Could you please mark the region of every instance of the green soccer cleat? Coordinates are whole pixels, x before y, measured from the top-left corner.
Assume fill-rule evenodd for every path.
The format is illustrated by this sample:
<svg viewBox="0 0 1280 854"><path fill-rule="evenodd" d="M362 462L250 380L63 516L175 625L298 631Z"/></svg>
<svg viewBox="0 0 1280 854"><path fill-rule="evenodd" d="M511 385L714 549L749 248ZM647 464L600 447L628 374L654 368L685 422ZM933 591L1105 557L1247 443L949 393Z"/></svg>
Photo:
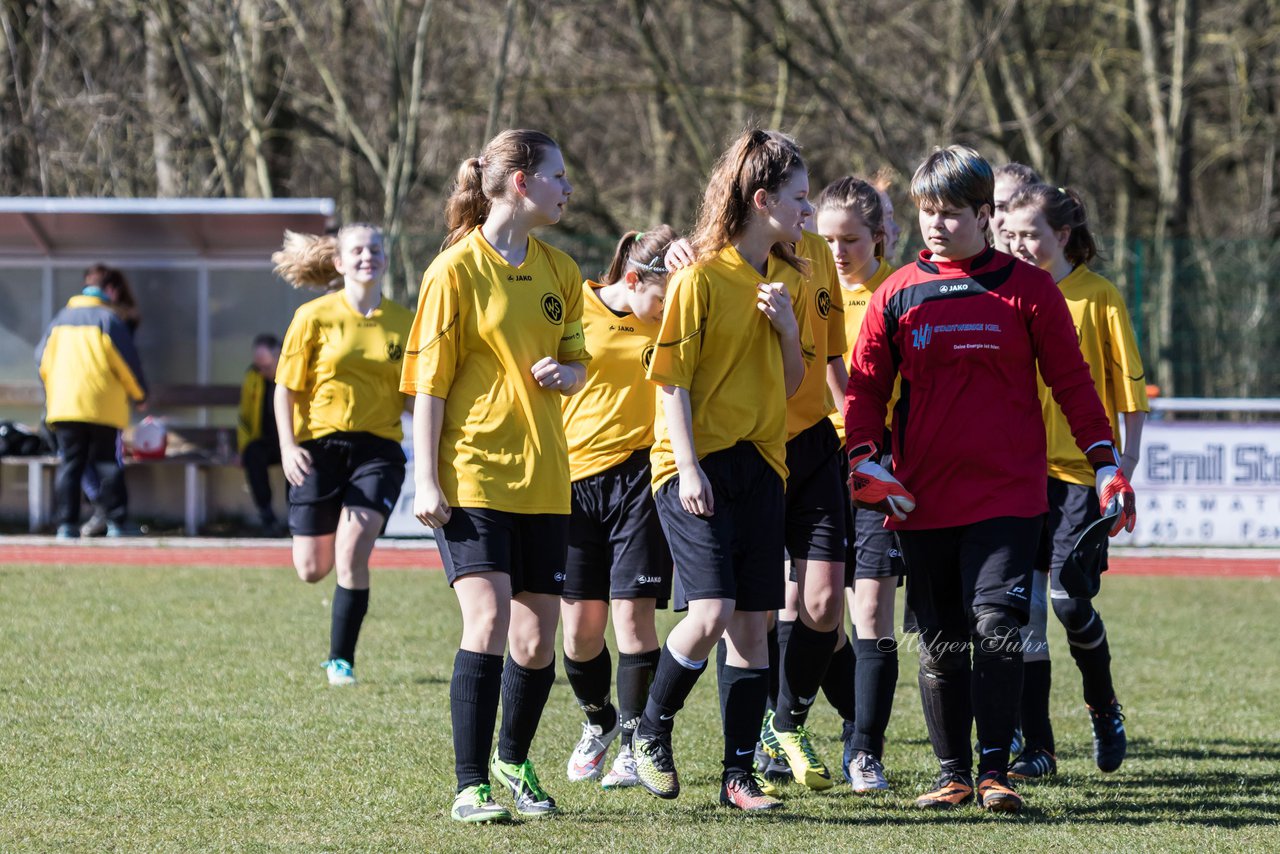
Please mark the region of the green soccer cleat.
<svg viewBox="0 0 1280 854"><path fill-rule="evenodd" d="M675 799L681 791L671 749L670 735L656 735L651 738L642 737L638 731L633 738L633 749L636 762L636 773L641 786L655 796L665 799Z"/></svg>
<svg viewBox="0 0 1280 854"><path fill-rule="evenodd" d="M767 752L775 758L785 758L795 781L815 791L830 789L834 785L830 771L817 755L813 747L810 732L802 725L793 732L776 730L775 717L767 716L761 731L761 738Z"/></svg>
<svg viewBox="0 0 1280 854"><path fill-rule="evenodd" d="M516 810L519 814L532 817L550 815L559 811L553 798L544 791L539 782L531 760L527 759L522 763L518 764L503 762L495 751L489 768L493 775L510 789L514 798Z"/></svg>
<svg viewBox="0 0 1280 854"><path fill-rule="evenodd" d="M451 818L456 821L467 823L505 822L511 820L511 813L504 807L492 800L490 784L481 784L467 787L456 794L451 811Z"/></svg>

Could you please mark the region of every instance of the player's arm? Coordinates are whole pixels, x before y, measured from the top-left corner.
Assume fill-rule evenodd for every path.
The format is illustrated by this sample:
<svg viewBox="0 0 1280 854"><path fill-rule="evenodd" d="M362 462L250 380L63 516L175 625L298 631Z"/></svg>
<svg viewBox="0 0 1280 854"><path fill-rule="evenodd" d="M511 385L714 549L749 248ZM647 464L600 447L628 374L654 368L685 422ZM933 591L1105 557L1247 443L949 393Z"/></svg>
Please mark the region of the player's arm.
<svg viewBox="0 0 1280 854"><path fill-rule="evenodd" d="M1141 438L1147 415L1145 411L1123 412L1124 430L1124 451L1120 459L1120 466L1126 478L1132 478L1140 460L1140 452Z"/></svg>
<svg viewBox="0 0 1280 854"><path fill-rule="evenodd" d="M293 415L298 393L284 385L278 383L272 400L280 446L282 469L287 481L295 487L302 485L311 468L312 460L309 452L296 441Z"/></svg>
<svg viewBox="0 0 1280 854"><path fill-rule="evenodd" d="M828 387L833 399L839 405L843 402L848 383L848 372L841 357L837 356L829 359L826 368L826 378Z"/></svg>
<svg viewBox="0 0 1280 854"><path fill-rule="evenodd" d="M711 485L700 465L694 444L690 397L687 389L669 385L661 386L663 408L677 469L679 473L679 496L683 509L690 514L701 516L711 516L714 512L714 499Z"/></svg>
<svg viewBox="0 0 1280 854"><path fill-rule="evenodd" d="M558 390L565 396L573 395L582 389L586 382L586 365L580 362L560 362L551 357L544 357L532 366L531 371L534 378L542 388Z"/></svg>
<svg viewBox="0 0 1280 854"><path fill-rule="evenodd" d="M793 307L790 293L785 284L780 282L758 284L757 307L768 319L779 340L783 361L786 396L790 398L799 388L803 380L806 366L802 348L800 326Z"/></svg>
<svg viewBox="0 0 1280 854"><path fill-rule="evenodd" d="M440 486L439 473L439 448L446 401L442 398L426 394L419 394L414 397L413 418L414 478L415 486L414 515L423 524L432 529L441 527L448 522L451 516L451 510Z"/></svg>

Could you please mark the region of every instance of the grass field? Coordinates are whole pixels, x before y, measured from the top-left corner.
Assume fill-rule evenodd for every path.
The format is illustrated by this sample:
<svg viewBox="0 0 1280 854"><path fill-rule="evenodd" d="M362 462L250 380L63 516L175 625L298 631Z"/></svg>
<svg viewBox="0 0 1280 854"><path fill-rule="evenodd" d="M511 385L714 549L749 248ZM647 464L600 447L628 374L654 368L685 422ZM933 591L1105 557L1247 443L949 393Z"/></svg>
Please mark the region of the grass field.
<svg viewBox="0 0 1280 854"><path fill-rule="evenodd" d="M578 730L578 713L561 675L532 752L545 784L564 809L559 817L490 828L460 827L447 818L453 779L447 696L459 621L451 592L437 572L378 572L360 654L357 689L329 689L318 665L327 648L329 586L306 587L285 570L0 566L0 851L51 850L612 851L1087 851L1280 850L1280 585L1266 580L1109 578L1098 606L1108 619L1131 751L1122 771L1104 778L1093 767L1077 677L1058 626L1050 627L1057 662L1053 701L1061 771L1052 782L1022 787L1029 806L1020 817L991 816L969 807L949 814L921 813L909 804L936 772L920 714L913 655L905 651L886 760L894 790L887 799L857 799L843 787L821 795L790 789L785 812L749 818L717 807L719 728L714 679L704 678L677 724L676 754L685 788L679 800L663 803L637 790L608 793L563 781L563 765ZM838 721L825 706L811 719L828 760L838 758Z"/></svg>

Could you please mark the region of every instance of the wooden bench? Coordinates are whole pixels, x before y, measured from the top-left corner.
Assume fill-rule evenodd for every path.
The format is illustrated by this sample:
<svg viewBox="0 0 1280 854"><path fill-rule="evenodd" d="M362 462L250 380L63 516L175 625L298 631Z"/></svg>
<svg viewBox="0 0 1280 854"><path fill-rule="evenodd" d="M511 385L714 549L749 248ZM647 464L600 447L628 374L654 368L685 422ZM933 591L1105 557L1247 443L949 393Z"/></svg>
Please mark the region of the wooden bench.
<svg viewBox="0 0 1280 854"><path fill-rule="evenodd" d="M168 424L168 454L162 459L137 459L126 457L124 466L151 466L182 467L184 481L184 530L187 535L196 536L207 519L207 487L205 474L211 469L235 465L235 430L231 427L212 427L201 425ZM43 530L52 520L54 494L53 481L58 462L56 455L26 457L10 456L0 458L0 465L26 469L28 497L28 529L34 533ZM239 385L170 385L153 387L147 409L214 408L239 406ZM39 384L0 384L0 418L5 406L39 407L43 405L43 389ZM230 445L229 453L219 453L220 434Z"/></svg>

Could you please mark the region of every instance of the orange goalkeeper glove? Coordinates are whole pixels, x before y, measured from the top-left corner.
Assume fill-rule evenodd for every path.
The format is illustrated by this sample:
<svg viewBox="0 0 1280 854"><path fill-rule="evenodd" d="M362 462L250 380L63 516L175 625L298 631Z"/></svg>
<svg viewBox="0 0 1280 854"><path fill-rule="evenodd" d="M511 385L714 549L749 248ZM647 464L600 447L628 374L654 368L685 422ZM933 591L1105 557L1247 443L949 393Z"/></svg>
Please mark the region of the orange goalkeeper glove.
<svg viewBox="0 0 1280 854"><path fill-rule="evenodd" d="M915 509L915 499L895 477L879 464L873 461L877 451L872 443L865 443L854 448L849 455L850 473L848 483L851 500L856 507L893 516L900 521L906 519L908 513Z"/></svg>
<svg viewBox="0 0 1280 854"><path fill-rule="evenodd" d="M1095 470L1096 488L1099 499L1101 513L1105 516L1115 515L1115 522L1110 531L1110 536L1114 537L1122 530L1133 532L1136 521L1136 496L1133 488L1119 467L1119 460L1112 442L1100 442L1086 450L1086 457Z"/></svg>

